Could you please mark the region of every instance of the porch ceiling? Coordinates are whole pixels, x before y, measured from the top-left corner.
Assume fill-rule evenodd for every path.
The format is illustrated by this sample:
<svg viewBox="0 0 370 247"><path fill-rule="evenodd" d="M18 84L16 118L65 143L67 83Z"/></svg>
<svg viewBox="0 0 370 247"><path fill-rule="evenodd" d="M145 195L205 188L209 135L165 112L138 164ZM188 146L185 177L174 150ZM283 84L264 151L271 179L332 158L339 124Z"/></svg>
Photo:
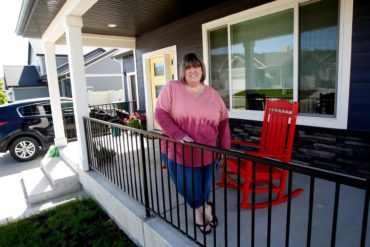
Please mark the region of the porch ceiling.
<svg viewBox="0 0 370 247"><path fill-rule="evenodd" d="M135 37L139 36L147 32L185 17L229 0L215 0L211 1L205 0L189 0L185 1L177 0L98 0L96 4L83 15L83 33L118 36ZM66 2L66 0L49 0L45 1L29 0L24 0L20 14L16 31L17 34L28 38L41 38L46 29ZM118 26L112 29L106 25L112 23Z"/></svg>

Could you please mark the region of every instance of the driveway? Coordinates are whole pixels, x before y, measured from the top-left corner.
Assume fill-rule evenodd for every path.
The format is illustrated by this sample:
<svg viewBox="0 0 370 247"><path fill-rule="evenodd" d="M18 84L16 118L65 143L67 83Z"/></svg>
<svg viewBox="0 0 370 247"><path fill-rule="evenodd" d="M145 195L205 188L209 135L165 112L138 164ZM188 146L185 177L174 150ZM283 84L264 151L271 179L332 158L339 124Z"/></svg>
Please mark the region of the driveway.
<svg viewBox="0 0 370 247"><path fill-rule="evenodd" d="M42 159L45 153L40 154L38 158L34 160L26 162L18 162L12 159L9 153L0 153L0 220L0 224L8 222L18 218L25 217L38 212L41 210L46 209L71 199L76 198L76 196L82 196L83 192L80 192L55 199L45 202L31 205L27 202L21 181L22 177L22 171L35 168L40 167Z"/></svg>

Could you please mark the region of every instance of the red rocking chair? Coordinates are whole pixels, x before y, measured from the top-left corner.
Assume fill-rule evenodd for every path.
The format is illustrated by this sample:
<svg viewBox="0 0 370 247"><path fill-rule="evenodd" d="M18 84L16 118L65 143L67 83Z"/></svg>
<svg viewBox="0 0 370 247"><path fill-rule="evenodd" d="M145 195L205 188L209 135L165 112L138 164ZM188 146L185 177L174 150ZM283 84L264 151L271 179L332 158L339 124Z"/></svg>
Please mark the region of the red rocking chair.
<svg viewBox="0 0 370 247"><path fill-rule="evenodd" d="M245 153L256 156L276 159L286 163L290 162L294 138L297 114L298 114L298 102L292 103L282 100L267 101L262 130L260 144L249 143L241 141L233 140L232 144L244 146L254 146L258 148L257 152L246 151ZM276 198L272 198L271 205L275 205L284 202L288 200L288 196L284 195L288 172L289 171L277 168L270 169L267 164L259 163L255 163L255 192L257 197L258 193L264 193L268 195L269 191L270 170L272 170L272 193L276 193ZM251 195L253 186L252 161L246 160L240 160L240 177L244 182L240 188L242 195L242 201L240 205L241 208L252 208L252 204L249 200L249 195ZM226 179L227 187L236 188L238 185L235 176L238 172L238 160L234 158L227 158L226 163L226 175L223 167L222 172L221 181L217 184L224 187L225 175ZM255 208L263 208L269 205L268 201L256 202L255 203ZM297 189L291 193L291 199L304 191L303 189Z"/></svg>

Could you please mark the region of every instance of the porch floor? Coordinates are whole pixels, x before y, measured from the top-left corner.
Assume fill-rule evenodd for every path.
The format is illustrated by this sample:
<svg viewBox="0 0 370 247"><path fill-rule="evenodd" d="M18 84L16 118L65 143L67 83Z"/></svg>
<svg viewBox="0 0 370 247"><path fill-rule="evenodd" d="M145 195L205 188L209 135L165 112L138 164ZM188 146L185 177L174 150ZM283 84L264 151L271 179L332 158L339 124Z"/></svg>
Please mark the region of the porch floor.
<svg viewBox="0 0 370 247"><path fill-rule="evenodd" d="M224 187L215 187L215 194L211 193L210 201L215 201L218 226L214 228L211 234L203 235L198 229L194 230L193 217L193 211L189 206L184 204L183 198L177 194L174 183L168 179L167 169L162 168L159 161L159 155L156 154L156 162L151 155L146 157L146 166L149 177L148 181L149 193L149 205L162 219L170 223L168 227L176 227L199 242L208 246L213 246L216 240L216 246L231 246L237 246L238 213L237 200L237 190L228 188L225 194ZM362 219L364 200L364 192L352 187L341 185L340 192L335 246L343 247L360 245ZM334 205L334 199L335 183L315 178L312 217L311 237L310 242L312 246L331 246L332 228ZM306 246L308 229L310 181L310 176L293 173L293 190L301 187L305 191L291 201L289 246ZM271 207L271 246L285 246L286 232L287 202ZM268 237L268 209L255 209L254 242L256 246L267 246ZM252 210L248 209L240 209L240 246L251 246ZM137 176L143 172L137 169L136 179L124 181L121 185L138 201L142 200L143 196L140 192L144 182ZM118 162L110 165L120 172L125 172L126 167ZM71 155L77 155L76 143L69 143L69 147L73 146ZM115 144L124 143L123 137L114 137ZM216 182L220 180L221 169L216 169ZM118 152L118 159L122 160L126 152ZM154 147L149 145L149 150L146 154L158 148L156 143ZM370 227L367 227L367 236L370 236ZM370 246L370 241L367 241L366 246ZM136 169L130 164L128 168Z"/></svg>

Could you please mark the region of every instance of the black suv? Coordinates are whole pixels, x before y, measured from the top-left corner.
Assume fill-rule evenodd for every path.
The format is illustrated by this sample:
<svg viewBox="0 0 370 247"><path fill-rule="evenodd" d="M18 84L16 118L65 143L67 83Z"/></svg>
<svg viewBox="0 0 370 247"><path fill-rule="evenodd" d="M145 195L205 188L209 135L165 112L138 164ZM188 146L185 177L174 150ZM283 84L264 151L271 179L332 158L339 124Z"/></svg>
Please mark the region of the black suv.
<svg viewBox="0 0 370 247"><path fill-rule="evenodd" d="M51 112L50 99L48 98L38 98L36 99L24 100L0 106L0 152L7 152L8 149L11 155L15 160L22 161L28 161L36 158L41 150L46 150L50 145L54 143L54 131ZM66 135L68 139L72 139L76 137L74 121L72 98L62 98L61 101Z"/></svg>

